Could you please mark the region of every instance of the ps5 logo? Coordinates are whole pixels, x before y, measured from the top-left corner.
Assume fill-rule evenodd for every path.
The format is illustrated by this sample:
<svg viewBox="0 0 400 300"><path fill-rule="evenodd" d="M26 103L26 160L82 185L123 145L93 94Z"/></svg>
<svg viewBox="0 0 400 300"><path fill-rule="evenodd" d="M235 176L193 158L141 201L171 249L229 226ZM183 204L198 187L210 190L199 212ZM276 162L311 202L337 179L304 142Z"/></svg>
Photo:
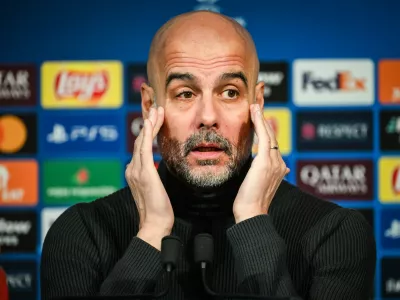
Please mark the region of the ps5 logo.
<svg viewBox="0 0 400 300"><path fill-rule="evenodd" d="M221 0L196 0L199 4L194 7L195 12L196 11L201 10L206 10L218 13L221 13L222 10L220 6L216 5L217 2ZM238 22L238 23L244 27L246 27L246 20L241 16L237 17L232 18Z"/></svg>
<svg viewBox="0 0 400 300"><path fill-rule="evenodd" d="M118 131L116 126L110 125L91 125L93 126L80 125L72 126L70 132L67 131L63 124L54 123L53 127L52 132L47 135L47 142L57 144L61 144L65 143L69 141L73 142L76 141L93 142L97 140L104 142L115 142L118 138Z"/></svg>
<svg viewBox="0 0 400 300"><path fill-rule="evenodd" d="M393 220L392 221L390 226L385 232L385 237L393 239L400 239L400 220L395 219Z"/></svg>

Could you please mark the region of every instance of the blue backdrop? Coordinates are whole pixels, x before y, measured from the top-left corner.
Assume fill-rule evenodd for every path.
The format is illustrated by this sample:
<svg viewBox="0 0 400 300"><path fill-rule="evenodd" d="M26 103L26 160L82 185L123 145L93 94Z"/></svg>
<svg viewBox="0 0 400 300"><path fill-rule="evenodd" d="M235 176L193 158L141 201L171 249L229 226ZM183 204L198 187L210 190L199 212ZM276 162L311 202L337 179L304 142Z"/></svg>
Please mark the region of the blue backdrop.
<svg viewBox="0 0 400 300"><path fill-rule="evenodd" d="M37 91L38 101L35 107L0 107L1 112L35 112L38 120L38 153L23 157L35 158L39 164L39 186L42 173L41 165L44 159L56 157L105 158L120 158L122 167L130 158L127 148L125 118L129 112L139 112L139 104L128 104L127 67L130 63L145 63L151 39L158 28L172 16L202 7L219 11L242 22L253 36L261 61L284 61L289 64L288 83L288 103L268 103L266 107L287 107L292 113L291 132L296 133L296 112L301 111L325 111L335 108L323 107L298 107L293 104L292 93L292 64L295 59L303 58L354 59L359 58L372 60L375 65L374 73L377 79L377 66L380 59L400 59L400 2L395 0L365 0L307 1L285 0L280 1L234 0L192 0L144 1L140 0L68 1L29 1L16 0L0 3L0 64L17 64L26 63L35 64L39 74L40 67L44 61L99 60L116 60L122 62L124 69L124 105L113 112L113 125L119 128L120 148L113 144L109 153L83 152L81 143L78 153L71 154L66 147L60 154L56 146L45 149L43 140L50 131L49 126L55 126L46 116L67 116L76 113L83 115L81 111L46 111L40 104L40 76L38 75ZM375 285L375 299L381 299L381 293L391 295L391 299L400 298L400 288L391 287L396 281L400 287L400 271L387 271L392 281L382 277L381 259L386 258L397 258L390 264L400 266L400 245L397 238L386 248L388 241L381 240L389 221L382 218L382 208L398 209L399 195L390 205L379 200L379 183L378 160L382 155L395 157L400 165L400 146L396 151L382 152L379 143L379 114L381 110L398 110L400 106L380 104L376 87L374 105L359 109L371 111L373 115L373 147L371 151L357 152L297 152L295 133L291 136L292 149L285 157L292 171L288 179L296 184L296 162L300 159L370 159L374 161L373 201L338 201L341 205L358 209L372 209L374 231L377 239L378 255ZM31 208L38 213L38 221L35 253L0 253L0 265L15 264L20 261L39 261L42 241L41 211L46 206L43 201L44 191L40 188L38 205ZM19 211L25 207L0 207L0 213L10 210ZM393 213L390 220L400 220L400 214ZM28 299L39 299L39 289L31 287L37 297ZM22 294L15 293L12 299L22 299ZM93 116L98 113L94 110L87 112ZM125 181L121 172L121 187ZM39 286L38 276L33 284Z"/></svg>

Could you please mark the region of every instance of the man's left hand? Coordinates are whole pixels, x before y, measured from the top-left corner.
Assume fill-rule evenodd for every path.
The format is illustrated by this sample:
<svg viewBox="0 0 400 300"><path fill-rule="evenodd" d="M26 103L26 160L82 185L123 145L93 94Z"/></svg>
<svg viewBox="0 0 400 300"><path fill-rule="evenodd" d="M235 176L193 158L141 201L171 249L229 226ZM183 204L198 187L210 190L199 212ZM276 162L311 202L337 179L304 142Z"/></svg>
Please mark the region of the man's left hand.
<svg viewBox="0 0 400 300"><path fill-rule="evenodd" d="M267 214L271 203L277 189L285 176L290 171L286 166L279 151L277 142L273 131L270 125L264 118L263 113L258 104L252 104L250 107L251 117L259 142L257 155L253 160L250 168L240 188L233 205L233 212L237 223L262 214Z"/></svg>

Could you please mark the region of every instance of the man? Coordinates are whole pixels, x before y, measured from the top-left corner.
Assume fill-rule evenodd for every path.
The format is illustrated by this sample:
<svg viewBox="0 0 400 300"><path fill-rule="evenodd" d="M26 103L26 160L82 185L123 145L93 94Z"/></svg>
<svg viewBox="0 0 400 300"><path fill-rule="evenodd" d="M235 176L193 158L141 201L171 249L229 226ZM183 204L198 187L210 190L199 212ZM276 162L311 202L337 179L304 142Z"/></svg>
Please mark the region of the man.
<svg viewBox="0 0 400 300"><path fill-rule="evenodd" d="M167 22L157 33L152 42L148 62L149 85L143 84L141 92L144 127L135 142L132 160L125 171L129 186L113 194L90 203L74 205L59 217L46 236L41 261L42 300L52 299L59 296L88 295L123 295L162 291L164 282L160 257L161 241L164 236L172 234L181 237L184 249L174 273L173 284L165 299L210 299L202 287L199 267L193 262L192 245L194 236L199 233L211 233L215 241L214 261L209 276L210 287L218 292L235 293L239 292L270 296L292 296L301 299L326 300L350 299L364 300L369 297L373 283L375 264L375 244L371 228L359 213L316 198L305 193L282 179L289 171L282 159L273 131L262 115L264 82L257 82L259 64L255 47L249 33L236 22L219 14L204 11L183 14ZM153 166L152 141L156 136L163 160L157 169ZM254 131L259 140L258 153L252 160L251 153Z"/></svg>

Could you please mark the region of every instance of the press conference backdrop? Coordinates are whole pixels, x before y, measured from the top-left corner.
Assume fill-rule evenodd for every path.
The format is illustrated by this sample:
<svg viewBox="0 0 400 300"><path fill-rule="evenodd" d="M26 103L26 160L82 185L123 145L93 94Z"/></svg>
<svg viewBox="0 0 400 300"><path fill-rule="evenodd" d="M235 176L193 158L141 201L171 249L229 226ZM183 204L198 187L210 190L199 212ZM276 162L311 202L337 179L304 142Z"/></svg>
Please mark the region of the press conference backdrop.
<svg viewBox="0 0 400 300"><path fill-rule="evenodd" d="M146 80L145 64L151 39L158 27L171 17L182 12L201 9L219 11L234 18L249 30L254 37L261 61L260 80L266 81L265 100L265 116L272 121L284 158L291 170L287 180L324 199L361 211L374 229L379 250L373 298L400 299L400 42L399 1L366 0L307 1L201 0L137 1L26 1L3 2L0 12L1 37L0 66L0 265L7 271L12 300L40 299L39 282L39 266L42 242L53 221L68 207L79 202L87 202L111 193L125 185L124 174L125 165L130 159L134 141L142 125L140 106L140 84ZM160 159L156 143L154 149L156 164Z"/></svg>

